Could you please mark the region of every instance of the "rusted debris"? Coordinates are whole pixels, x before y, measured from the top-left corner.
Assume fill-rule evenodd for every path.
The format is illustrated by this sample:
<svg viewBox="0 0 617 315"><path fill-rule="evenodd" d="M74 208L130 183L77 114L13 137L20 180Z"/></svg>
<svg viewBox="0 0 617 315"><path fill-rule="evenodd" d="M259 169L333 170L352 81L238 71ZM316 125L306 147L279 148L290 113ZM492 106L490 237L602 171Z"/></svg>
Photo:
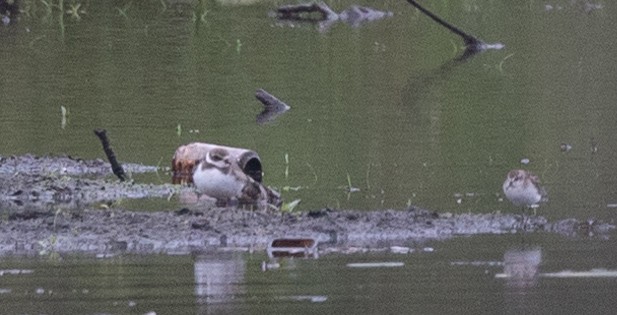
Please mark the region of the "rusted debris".
<svg viewBox="0 0 617 315"><path fill-rule="evenodd" d="M264 110L259 114L257 116L256 120L258 124L264 124L268 122L273 120L291 108L285 103L281 101L266 91L262 89L257 89L255 96L264 106Z"/></svg>
<svg viewBox="0 0 617 315"><path fill-rule="evenodd" d="M172 164L172 183L177 184L188 184L193 183L192 177L194 168L201 160L205 159L208 152L213 149L221 146L214 144L202 143L196 142L181 146L177 149L173 157ZM229 147L224 147L229 153L231 157L249 177L260 183L262 182L262 167L259 155L254 151L246 149Z"/></svg>
<svg viewBox="0 0 617 315"><path fill-rule="evenodd" d="M122 181L126 181L126 175L122 166L118 162L112 148L111 148L108 137L107 137L105 129L95 129L94 132L100 140L104 151L111 165L113 173Z"/></svg>
<svg viewBox="0 0 617 315"><path fill-rule="evenodd" d="M193 184L199 194L203 194L216 199L219 206L232 206L236 204L261 204L266 203L279 207L281 203L280 194L262 184L262 169L260 159L256 152L251 150L204 143L193 143L178 147L172 161L172 169L173 173L172 182L176 184Z"/></svg>
<svg viewBox="0 0 617 315"><path fill-rule="evenodd" d="M312 3L305 3L293 5L287 5L276 8L275 16L282 21L294 21L318 23L321 30L327 30L335 21L342 21L347 23L354 27L360 26L362 23L381 19L392 16L392 12L382 11L373 8L354 5L338 14L323 2L316 2Z"/></svg>
<svg viewBox="0 0 617 315"><path fill-rule="evenodd" d="M271 241L267 248L267 253L270 258L289 257L302 257L306 258L310 257L314 258L318 258L317 241L311 238L279 238Z"/></svg>

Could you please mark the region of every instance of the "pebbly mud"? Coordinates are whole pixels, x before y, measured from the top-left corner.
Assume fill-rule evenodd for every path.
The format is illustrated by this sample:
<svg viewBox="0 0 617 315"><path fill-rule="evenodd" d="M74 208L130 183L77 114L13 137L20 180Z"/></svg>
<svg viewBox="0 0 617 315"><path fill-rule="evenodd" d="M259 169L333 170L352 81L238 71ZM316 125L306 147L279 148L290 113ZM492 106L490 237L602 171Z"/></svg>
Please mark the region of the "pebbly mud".
<svg viewBox="0 0 617 315"><path fill-rule="evenodd" d="M0 157L0 210L11 210L24 211L52 209L58 206L71 209L82 208L92 204L124 199L156 197L166 197L180 192L184 187L168 184L162 185L140 184L129 181L120 183L113 175L110 164L99 159L93 160L85 160L68 156L56 157L40 157L29 155L24 156ZM126 172L133 174L153 172L158 172L157 167L138 164L124 163L123 166Z"/></svg>
<svg viewBox="0 0 617 315"><path fill-rule="evenodd" d="M287 237L313 238L318 241L320 250L338 251L347 248L381 248L391 246L404 246L428 240L441 240L462 235L520 233L522 229L521 215L511 214L460 214L440 213L413 207L403 210L364 211L321 209L300 213L284 213L271 209L253 211L239 208L220 208L198 204L190 204L185 208L166 211L130 211L121 208L97 209L91 206L95 202L125 198L161 197L191 191L190 187L169 184L157 185L121 182L114 178L109 164L101 160L86 161L69 157L36 157L27 155L18 157L0 157L0 255L38 255L52 253L80 253L100 255L112 255L122 253L151 254L159 253L176 254L219 250L234 250L247 251L264 249L274 238ZM525 221L525 232L557 233L571 236L608 235L616 226L603 222L569 219L551 222L540 216L529 216ZM131 173L156 171L156 167L133 164L122 164Z"/></svg>

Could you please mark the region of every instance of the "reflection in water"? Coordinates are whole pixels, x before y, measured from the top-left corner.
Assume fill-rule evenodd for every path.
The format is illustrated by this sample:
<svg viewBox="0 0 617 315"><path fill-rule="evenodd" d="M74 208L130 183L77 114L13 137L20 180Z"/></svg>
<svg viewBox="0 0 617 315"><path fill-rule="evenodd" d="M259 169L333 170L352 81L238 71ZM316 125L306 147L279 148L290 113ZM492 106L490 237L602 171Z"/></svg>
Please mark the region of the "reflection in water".
<svg viewBox="0 0 617 315"><path fill-rule="evenodd" d="M216 314L226 310L229 311L233 304L238 303L237 295L244 295L246 291L245 280L246 265L241 255L216 255L214 258L204 254L196 257L194 266L195 288L195 293L200 310L199 314Z"/></svg>
<svg viewBox="0 0 617 315"><path fill-rule="evenodd" d="M540 247L536 247L531 249L512 249L507 251L504 255L504 274L507 280L506 282L509 287L518 288L528 288L533 287L537 284L537 280L539 272L539 267L542 260L542 253Z"/></svg>
<svg viewBox="0 0 617 315"><path fill-rule="evenodd" d="M537 281L539 273L539 269L542 259L542 251L538 246L531 248L516 248L506 251L504 255L504 273L495 275L498 278L505 278L506 284L504 291L504 296L505 308L513 313L527 313L531 312L533 308L538 306L534 299L535 299L533 292L537 285Z"/></svg>

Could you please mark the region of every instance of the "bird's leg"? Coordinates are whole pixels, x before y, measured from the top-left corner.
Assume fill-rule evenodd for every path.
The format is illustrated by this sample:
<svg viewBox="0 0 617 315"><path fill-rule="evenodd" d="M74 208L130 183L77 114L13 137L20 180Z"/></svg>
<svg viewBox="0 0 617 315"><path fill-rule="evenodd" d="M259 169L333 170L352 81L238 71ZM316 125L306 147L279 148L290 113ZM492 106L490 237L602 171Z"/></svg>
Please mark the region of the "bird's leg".
<svg viewBox="0 0 617 315"><path fill-rule="evenodd" d="M522 228L524 232L526 231L527 219L525 212L526 209L523 205L521 214L522 218L521 220L522 222Z"/></svg>
<svg viewBox="0 0 617 315"><path fill-rule="evenodd" d="M223 208L228 206L228 200L224 199L221 199L217 198L215 204L216 207Z"/></svg>

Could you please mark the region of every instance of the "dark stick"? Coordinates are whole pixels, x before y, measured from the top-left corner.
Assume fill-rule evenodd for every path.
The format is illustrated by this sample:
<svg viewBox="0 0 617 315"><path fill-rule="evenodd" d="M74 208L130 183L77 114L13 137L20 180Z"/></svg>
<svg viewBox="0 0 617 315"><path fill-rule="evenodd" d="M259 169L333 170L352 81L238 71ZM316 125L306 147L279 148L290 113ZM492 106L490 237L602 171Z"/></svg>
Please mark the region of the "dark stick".
<svg viewBox="0 0 617 315"><path fill-rule="evenodd" d="M112 167L113 172L121 181L125 181L126 177L123 167L119 164L113 151L109 143L108 137L107 137L105 129L95 129L94 132L100 140L106 155Z"/></svg>
<svg viewBox="0 0 617 315"><path fill-rule="evenodd" d="M322 15L322 20L335 20L338 18L338 14L335 12L323 2L318 3L302 4L281 6L277 10L278 15L280 19L310 20L310 18L300 16L301 13L310 13L317 12Z"/></svg>
<svg viewBox="0 0 617 315"><path fill-rule="evenodd" d="M483 41L473 36L466 33L455 26L443 20L434 14L418 4L415 0L407 0L410 4L435 21L445 27L452 32L462 37L466 46L472 46L477 47L484 44Z"/></svg>

